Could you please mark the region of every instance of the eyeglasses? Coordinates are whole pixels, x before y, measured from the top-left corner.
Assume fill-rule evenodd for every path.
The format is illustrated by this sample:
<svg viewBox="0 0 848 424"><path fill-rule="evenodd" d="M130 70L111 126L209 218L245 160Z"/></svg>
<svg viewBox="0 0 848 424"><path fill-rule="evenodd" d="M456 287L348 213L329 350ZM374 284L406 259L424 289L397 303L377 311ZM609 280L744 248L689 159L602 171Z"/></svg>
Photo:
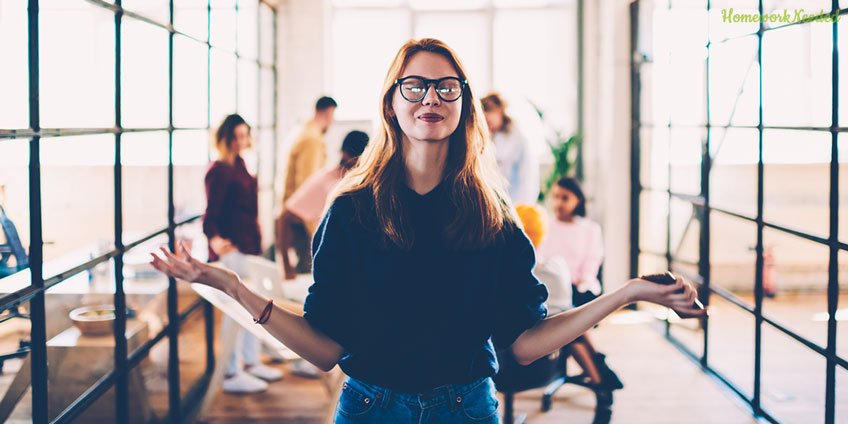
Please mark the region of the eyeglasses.
<svg viewBox="0 0 848 424"><path fill-rule="evenodd" d="M401 79L397 79L395 83L400 87L400 92L403 98L410 102L419 102L425 98L431 84L435 87L435 92L442 101L451 102L458 100L467 84L467 80L461 80L456 77L446 77L435 80L422 78L417 76L410 76Z"/></svg>

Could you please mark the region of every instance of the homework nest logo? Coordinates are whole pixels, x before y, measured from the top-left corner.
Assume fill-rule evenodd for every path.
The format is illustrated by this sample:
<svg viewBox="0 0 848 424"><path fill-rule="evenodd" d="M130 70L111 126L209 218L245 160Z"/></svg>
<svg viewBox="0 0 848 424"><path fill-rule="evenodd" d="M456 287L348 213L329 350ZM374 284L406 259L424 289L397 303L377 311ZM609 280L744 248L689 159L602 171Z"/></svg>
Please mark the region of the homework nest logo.
<svg viewBox="0 0 848 424"><path fill-rule="evenodd" d="M722 19L722 23L782 23L786 24L814 22L825 22L829 23L838 22L841 18L838 13L828 13L821 9L819 13L809 12L803 9L776 11L768 14L750 13L736 13L733 8L721 9Z"/></svg>

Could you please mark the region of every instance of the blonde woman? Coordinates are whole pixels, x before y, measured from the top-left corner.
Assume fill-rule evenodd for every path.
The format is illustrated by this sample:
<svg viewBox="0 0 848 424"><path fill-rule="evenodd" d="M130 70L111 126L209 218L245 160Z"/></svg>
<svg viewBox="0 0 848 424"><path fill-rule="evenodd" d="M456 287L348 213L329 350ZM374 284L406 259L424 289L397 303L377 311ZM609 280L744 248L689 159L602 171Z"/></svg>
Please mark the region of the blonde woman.
<svg viewBox="0 0 848 424"><path fill-rule="evenodd" d="M493 158L487 148L485 123L463 67L452 50L438 39L411 40L402 46L389 69L381 94L381 127L356 166L343 180L313 239L314 279L301 316L288 312L246 286L232 273L195 261L182 249L178 255L163 250L164 259L154 255L153 266L169 275L211 285L233 296L270 332L298 354L326 371L338 364L348 376L336 408L335 423L386 423L499 422L497 397L491 378L498 370L495 348L508 348L520 363L527 364L562 347L619 307L636 300L649 300L692 313L693 289L681 280L669 287L635 279L585 306L549 318L543 304L548 292L533 275L534 257L532 244L519 228L500 188Z"/></svg>

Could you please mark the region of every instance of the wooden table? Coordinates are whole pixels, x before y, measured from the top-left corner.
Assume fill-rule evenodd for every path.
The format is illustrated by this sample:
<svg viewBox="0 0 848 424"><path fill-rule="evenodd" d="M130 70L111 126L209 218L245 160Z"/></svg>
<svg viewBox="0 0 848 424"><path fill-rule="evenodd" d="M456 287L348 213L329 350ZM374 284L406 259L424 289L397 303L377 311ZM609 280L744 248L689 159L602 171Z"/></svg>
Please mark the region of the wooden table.
<svg viewBox="0 0 848 424"><path fill-rule="evenodd" d="M98 380L114 368L114 336L110 334L102 336L83 336L76 327L70 327L47 342L48 376L48 418L52 420L77 399ZM129 403L132 409L130 416L131 423L146 423L150 421L152 414L141 372L142 363L129 372ZM30 384L30 356L27 356L9 388L0 403L0 422L5 421ZM77 418L77 422L94 423L112 423L115 419L115 395L113 387L105 393ZM126 333L128 351L131 352L148 340L148 327L144 321L128 319Z"/></svg>

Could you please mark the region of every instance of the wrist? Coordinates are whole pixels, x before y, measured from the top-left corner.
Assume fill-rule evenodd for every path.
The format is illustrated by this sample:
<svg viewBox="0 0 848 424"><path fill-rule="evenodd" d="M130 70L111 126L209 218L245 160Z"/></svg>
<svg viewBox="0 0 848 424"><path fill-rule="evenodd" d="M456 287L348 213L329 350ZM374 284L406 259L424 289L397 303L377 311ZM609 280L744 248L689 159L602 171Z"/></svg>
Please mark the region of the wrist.
<svg viewBox="0 0 848 424"><path fill-rule="evenodd" d="M620 295L620 300L623 306L633 303L639 300L634 290L633 280L628 280L625 284L620 287L617 291Z"/></svg>

